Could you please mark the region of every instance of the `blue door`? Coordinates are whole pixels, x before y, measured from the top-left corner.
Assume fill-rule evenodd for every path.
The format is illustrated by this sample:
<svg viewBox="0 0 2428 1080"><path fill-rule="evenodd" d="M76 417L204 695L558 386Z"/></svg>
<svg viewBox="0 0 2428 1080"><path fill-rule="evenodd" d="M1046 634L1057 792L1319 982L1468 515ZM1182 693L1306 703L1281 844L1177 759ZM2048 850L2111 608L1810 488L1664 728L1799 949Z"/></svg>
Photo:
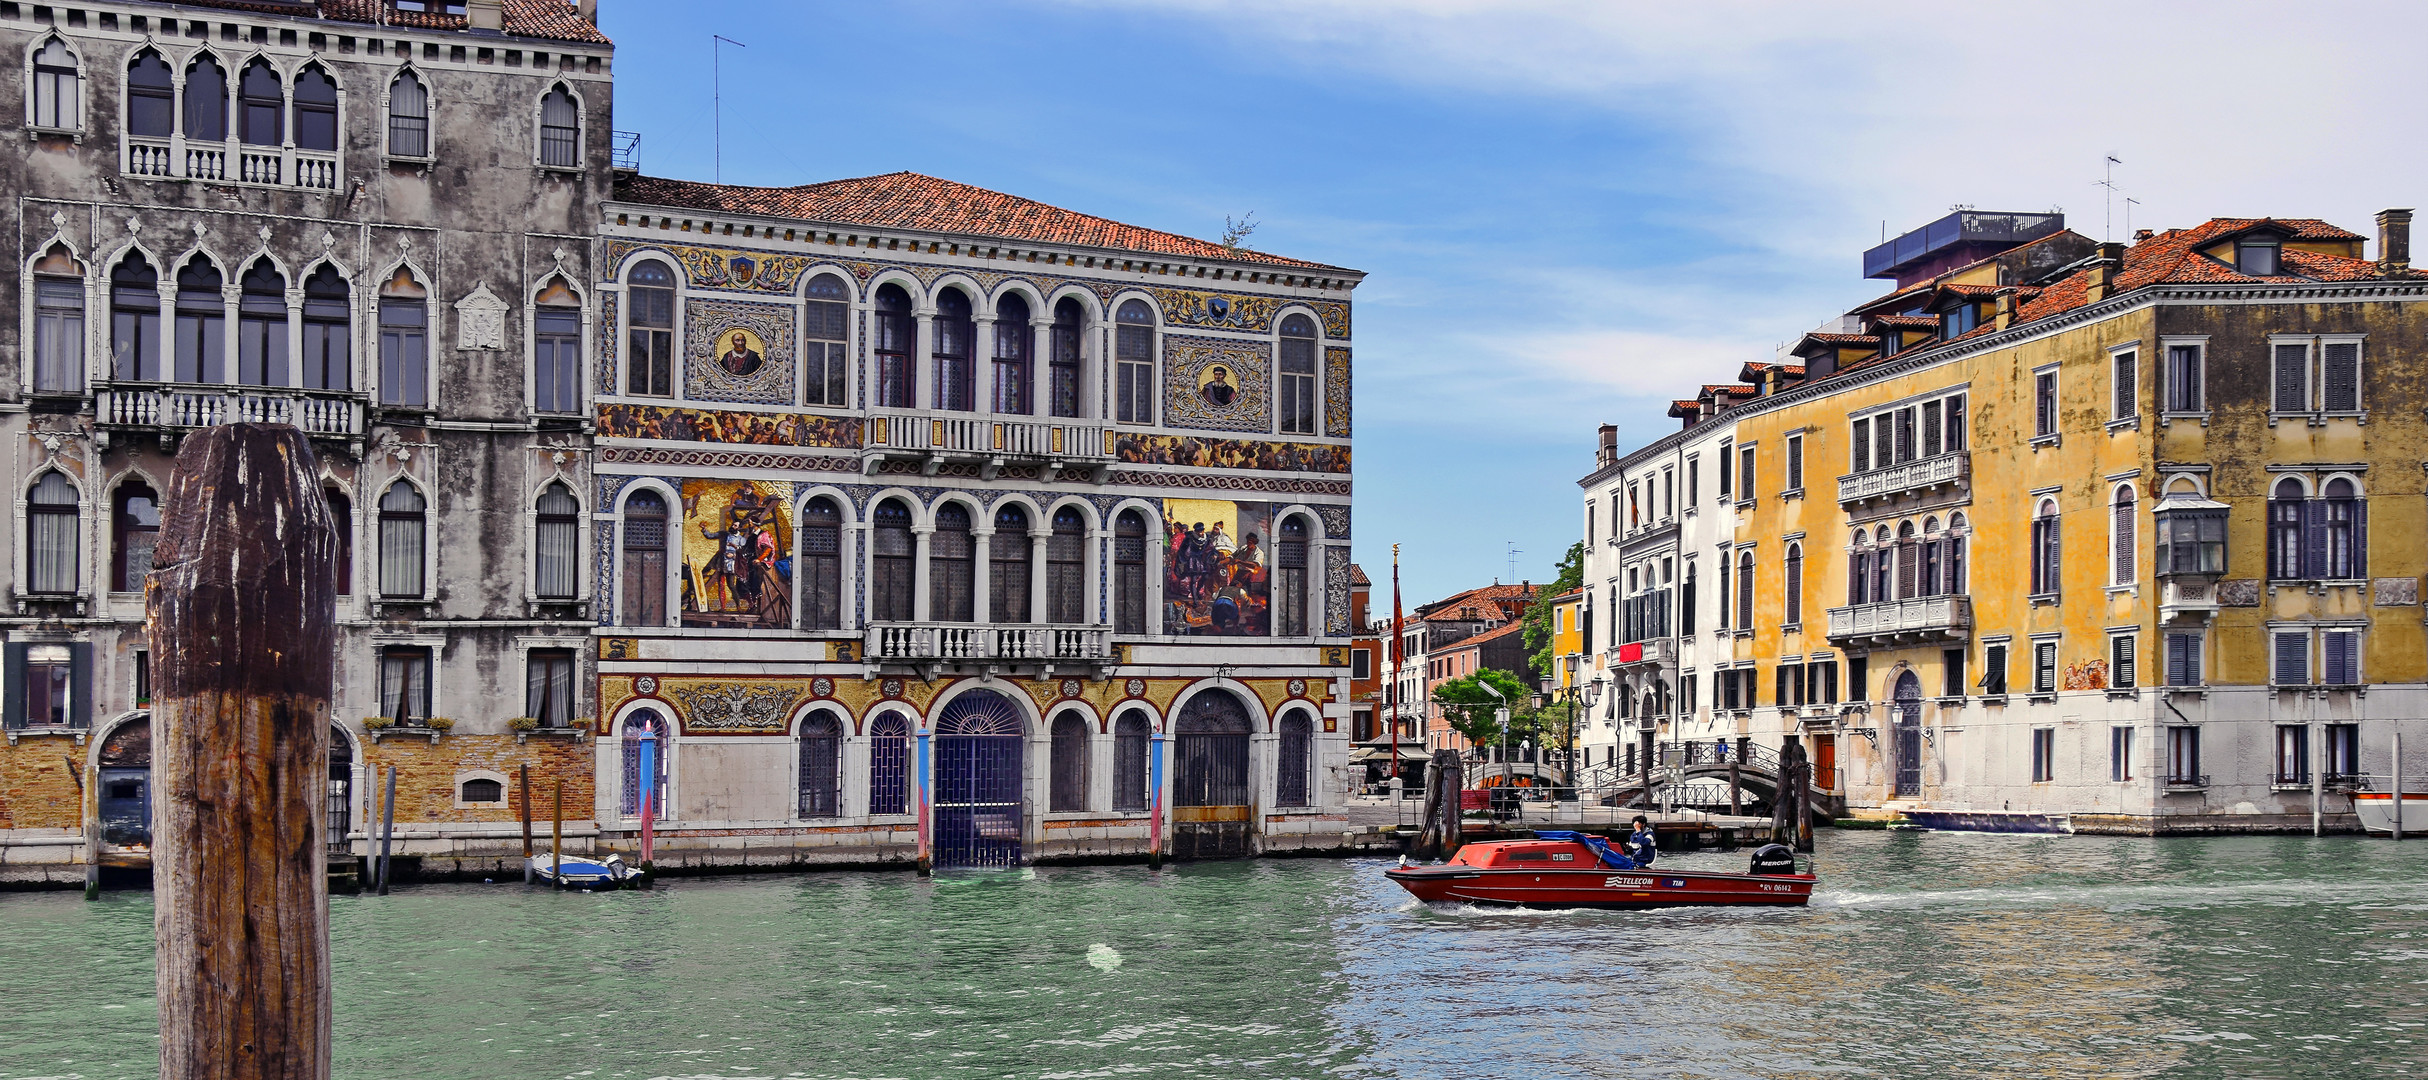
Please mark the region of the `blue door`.
<svg viewBox="0 0 2428 1080"><path fill-rule="evenodd" d="M934 861L939 868L1005 868L1020 864L1025 813L1024 784L1024 726L1021 713L1008 699L989 691L974 691L948 703L938 721L935 745Z"/></svg>
<svg viewBox="0 0 2428 1080"><path fill-rule="evenodd" d="M151 735L148 716L140 716L116 728L103 742L98 757L100 791L98 805L103 844L113 848L147 848L150 840L151 807L149 777L152 760Z"/></svg>

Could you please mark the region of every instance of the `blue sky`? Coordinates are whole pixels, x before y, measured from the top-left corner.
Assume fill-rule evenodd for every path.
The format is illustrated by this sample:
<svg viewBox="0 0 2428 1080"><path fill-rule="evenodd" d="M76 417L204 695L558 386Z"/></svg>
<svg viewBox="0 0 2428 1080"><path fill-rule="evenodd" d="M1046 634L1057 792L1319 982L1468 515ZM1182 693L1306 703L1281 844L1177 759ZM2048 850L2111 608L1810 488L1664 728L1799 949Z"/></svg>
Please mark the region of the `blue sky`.
<svg viewBox="0 0 2428 1080"><path fill-rule="evenodd" d="M1880 290L1857 276L1861 249L1965 203L1996 210L2062 210L2094 238L2108 228L2100 159L2113 153L2135 227L2180 227L2224 215L2319 216L2368 234L2374 210L2428 197L2428 155L2413 106L2424 86L2422 5L1836 5L1533 3L1522 0L817 3L603 0L603 27L618 43L617 127L641 132L645 172L712 179L711 33L747 43L723 50L723 179L778 186L909 168L1143 226L1213 238L1227 215L1255 214L1254 247L1367 271L1356 301L1356 557L1384 589L1395 541L1410 605L1509 575L1505 546L1521 548L1515 576L1539 581L1577 535L1595 425L1616 422L1626 444L1669 430L1664 405Z"/></svg>

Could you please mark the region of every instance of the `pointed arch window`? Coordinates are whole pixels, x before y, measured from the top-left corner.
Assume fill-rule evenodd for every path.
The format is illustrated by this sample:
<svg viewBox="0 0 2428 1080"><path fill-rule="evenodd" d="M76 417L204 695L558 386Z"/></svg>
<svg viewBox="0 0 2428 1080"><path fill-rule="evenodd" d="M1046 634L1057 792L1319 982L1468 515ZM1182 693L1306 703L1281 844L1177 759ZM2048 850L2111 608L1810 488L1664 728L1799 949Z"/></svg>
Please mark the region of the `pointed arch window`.
<svg viewBox="0 0 2428 1080"><path fill-rule="evenodd" d="M803 509L801 527L801 565L803 625L805 629L828 630L841 628L842 602L841 515L835 501L822 496L811 500Z"/></svg>
<svg viewBox="0 0 2428 1080"><path fill-rule="evenodd" d="M379 332L381 399L384 404L418 407L428 402L427 321L427 290L402 267L382 289L379 304Z"/></svg>
<svg viewBox="0 0 2428 1080"><path fill-rule="evenodd" d="M304 282L301 383L306 389L351 390L350 323L352 310L349 285L334 267L324 262Z"/></svg>
<svg viewBox="0 0 2428 1080"><path fill-rule="evenodd" d="M1144 518L1136 509L1122 511L1116 521L1114 549L1115 632L1127 634L1146 634L1147 586L1146 559L1147 538Z"/></svg>
<svg viewBox="0 0 2428 1080"><path fill-rule="evenodd" d="M159 497L151 487L138 480L129 480L118 487L114 500L111 587L114 591L141 592L152 564L160 521Z"/></svg>
<svg viewBox="0 0 2428 1080"><path fill-rule="evenodd" d="M938 294L932 323L933 345L933 407L943 410L966 411L972 409L971 306L967 296L958 289L948 288Z"/></svg>
<svg viewBox="0 0 2428 1080"><path fill-rule="evenodd" d="M1031 554L1030 519L1025 506L1008 502L997 511L989 550L990 562L990 621L997 623L1026 623L1031 621Z"/></svg>
<svg viewBox="0 0 2428 1080"><path fill-rule="evenodd" d="M278 146L284 143L285 88L277 71L265 60L256 59L245 67L239 81L240 121L240 141L249 145Z"/></svg>
<svg viewBox="0 0 2428 1080"><path fill-rule="evenodd" d="M535 508L535 592L540 599L567 600L575 598L578 592L578 539L580 506L569 487L561 482L552 482L541 492Z"/></svg>
<svg viewBox="0 0 2428 1080"><path fill-rule="evenodd" d="M1000 413L1025 415L1031 412L1030 378L1031 374L1031 350L1034 334L1030 325L1031 309L1025 298L1017 294L1008 294L998 303L993 336L993 411Z"/></svg>
<svg viewBox="0 0 2428 1080"><path fill-rule="evenodd" d="M294 90L293 139L299 149L333 152L338 149L338 97L336 84L318 64L306 66L296 80Z"/></svg>
<svg viewBox="0 0 2428 1080"><path fill-rule="evenodd" d="M81 394L85 381L85 289L81 266L63 249L56 246L35 265L34 294L33 390L38 393ZM47 276L52 273L73 274L68 276ZM156 313L157 294L151 298Z"/></svg>
<svg viewBox="0 0 2428 1080"><path fill-rule="evenodd" d="M809 281L803 335L805 339L804 404L847 407L848 342L850 292L840 277L823 273Z"/></svg>
<svg viewBox="0 0 2428 1080"><path fill-rule="evenodd" d="M627 394L644 396L672 396L671 376L674 364L674 318L675 276L664 262L652 259L636 264L629 273L625 290L628 322Z"/></svg>
<svg viewBox="0 0 2428 1080"><path fill-rule="evenodd" d="M227 111L227 79L224 69L211 54L205 53L198 57L187 69L183 94L185 135L189 141L219 142L228 139Z"/></svg>
<svg viewBox="0 0 2428 1080"><path fill-rule="evenodd" d="M958 503L946 502L937 509L934 530L930 538L929 551L931 619L937 621L974 622L974 540L970 515L966 507Z"/></svg>
<svg viewBox="0 0 2428 1080"><path fill-rule="evenodd" d="M242 277L238 311L238 382L247 386L288 386L288 309L286 303L286 280L266 258L258 260Z"/></svg>
<svg viewBox="0 0 2428 1080"><path fill-rule="evenodd" d="M580 161L580 118L578 105L565 86L558 84L541 101L540 140L540 159L543 166L555 168L578 168Z"/></svg>
<svg viewBox="0 0 2428 1080"><path fill-rule="evenodd" d="M798 807L800 818L828 818L841 816L840 777L842 727L832 712L819 708L802 721L799 739Z"/></svg>
<svg viewBox="0 0 2428 1080"><path fill-rule="evenodd" d="M127 76L127 122L129 135L148 138L169 138L173 133L176 111L173 71L158 52L147 48L130 63Z"/></svg>
<svg viewBox="0 0 2428 1080"><path fill-rule="evenodd" d="M1053 514L1047 548L1048 621L1057 624L1077 624L1085 622L1084 577L1086 521L1083 514L1075 507L1063 506Z"/></svg>
<svg viewBox="0 0 2428 1080"><path fill-rule="evenodd" d="M176 382L224 383L225 310L222 273L199 254L178 272L175 328Z"/></svg>
<svg viewBox="0 0 2428 1080"><path fill-rule="evenodd" d="M1081 304L1075 298L1065 297L1056 304L1050 338L1050 408L1052 415L1063 417L1080 417L1081 347L1085 315Z"/></svg>
<svg viewBox="0 0 2428 1080"><path fill-rule="evenodd" d="M396 157L424 158L430 156L430 119L428 95L423 83L413 71L406 71L399 74L389 88L387 142L389 154Z"/></svg>
<svg viewBox="0 0 2428 1080"><path fill-rule="evenodd" d="M352 596L352 580L354 545L354 533L350 498L336 487L327 487L324 492L336 531L336 558L334 570L337 595Z"/></svg>
<svg viewBox="0 0 2428 1080"><path fill-rule="evenodd" d="M625 503L622 521L623 547L621 582L622 602L622 626L662 626L666 624L668 505L657 491L645 490L632 494Z"/></svg>
<svg viewBox="0 0 2428 1080"><path fill-rule="evenodd" d="M1057 716L1051 729L1049 806L1052 812L1074 812L1087 810L1088 780L1088 740L1085 721L1077 711L1066 709Z"/></svg>
<svg viewBox="0 0 2428 1080"><path fill-rule="evenodd" d="M50 469L37 480L28 496L28 591L37 594L72 594L79 589L80 499L75 487L62 473Z"/></svg>
<svg viewBox="0 0 2428 1080"><path fill-rule="evenodd" d="M1117 420L1124 423L1149 424L1154 423L1155 317L1144 300L1132 299L1121 304L1116 313L1116 362Z"/></svg>
<svg viewBox="0 0 2428 1080"><path fill-rule="evenodd" d="M900 500L890 499L879 505L872 515L869 598L871 620L881 622L907 622L915 619L913 582L915 551L910 512Z"/></svg>
<svg viewBox="0 0 2428 1080"><path fill-rule="evenodd" d="M1113 809L1117 811L1144 811L1150 800L1148 759L1153 729L1142 711L1132 709L1124 712L1116 719L1114 731L1113 789Z"/></svg>
<svg viewBox="0 0 2428 1080"><path fill-rule="evenodd" d="M1276 580L1273 601L1280 609L1275 632L1282 636L1299 637L1309 635L1310 582L1309 559L1309 526L1302 515L1291 515L1281 522L1275 553ZM1253 537L1243 537L1243 544Z"/></svg>
<svg viewBox="0 0 2428 1080"><path fill-rule="evenodd" d="M1316 418L1319 412L1316 375L1317 337L1314 321L1302 314L1294 313L1281 320L1278 394L1281 433L1311 435L1316 433Z"/></svg>
<svg viewBox="0 0 2428 1080"><path fill-rule="evenodd" d="M537 412L558 413L576 412L580 409L581 355L581 299L559 278L552 278L536 297L533 312L533 407Z"/></svg>
<svg viewBox="0 0 2428 1080"><path fill-rule="evenodd" d="M879 287L875 296L875 347L877 370L877 405L891 408L911 408L915 402L912 357L916 344L916 329L909 295L899 285L888 283Z"/></svg>
<svg viewBox="0 0 2428 1080"><path fill-rule="evenodd" d="M382 597L396 599L420 599L425 591L426 501L419 491L406 481L398 480L388 488L379 503L381 542L380 584Z"/></svg>
<svg viewBox="0 0 2428 1080"><path fill-rule="evenodd" d="M76 58L61 39L53 37L33 54L32 124L37 127L57 129L77 129L81 127L80 100L80 82Z"/></svg>
<svg viewBox="0 0 2428 1080"><path fill-rule="evenodd" d="M138 254L130 251L111 274L112 350L113 378L124 381L159 381L161 377L161 330L162 306L156 270Z"/></svg>
<svg viewBox="0 0 2428 1080"><path fill-rule="evenodd" d="M870 722L870 761L868 813L872 815L899 815L909 813L909 786L911 733L909 725L900 713L888 711Z"/></svg>

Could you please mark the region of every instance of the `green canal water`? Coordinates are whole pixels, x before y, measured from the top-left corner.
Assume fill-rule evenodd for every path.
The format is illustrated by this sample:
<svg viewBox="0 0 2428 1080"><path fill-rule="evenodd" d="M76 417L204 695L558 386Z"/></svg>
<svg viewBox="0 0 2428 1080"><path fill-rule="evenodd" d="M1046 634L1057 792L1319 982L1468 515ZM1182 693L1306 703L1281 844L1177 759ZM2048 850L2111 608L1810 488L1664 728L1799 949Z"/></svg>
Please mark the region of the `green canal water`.
<svg viewBox="0 0 2428 1080"><path fill-rule="evenodd" d="M2417 1075L2428 1062L2428 843L2296 838L2136 839L1824 832L1821 888L1809 910L1519 913L1415 906L1382 876L1382 861L1287 860L1179 866L1055 868L921 881L906 873L671 880L652 892L562 896L506 884L431 886L332 901L338 1077L1078 1078L1083 1077L2356 1077ZM152 1077L156 1055L149 895L0 894L0 1079ZM1740 869L1741 855L1675 856L1675 865Z"/></svg>

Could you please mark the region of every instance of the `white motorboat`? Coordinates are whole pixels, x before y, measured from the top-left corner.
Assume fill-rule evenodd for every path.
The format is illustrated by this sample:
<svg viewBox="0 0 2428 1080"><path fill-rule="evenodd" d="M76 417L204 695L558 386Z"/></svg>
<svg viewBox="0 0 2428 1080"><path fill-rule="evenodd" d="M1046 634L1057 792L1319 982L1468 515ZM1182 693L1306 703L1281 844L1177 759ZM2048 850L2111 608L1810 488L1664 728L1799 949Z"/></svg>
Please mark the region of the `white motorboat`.
<svg viewBox="0 0 2428 1080"><path fill-rule="evenodd" d="M560 857L554 853L542 852L529 857L529 863L536 877L557 884L587 887L624 882L636 872L613 853L600 857L567 854Z"/></svg>
<svg viewBox="0 0 2428 1080"><path fill-rule="evenodd" d="M2357 817L2365 832L2375 834L2392 834L2396 801L2393 793L2362 791L2352 793L2353 806ZM2402 820L2406 832L2428 835L2428 792L2404 792L2401 798Z"/></svg>

